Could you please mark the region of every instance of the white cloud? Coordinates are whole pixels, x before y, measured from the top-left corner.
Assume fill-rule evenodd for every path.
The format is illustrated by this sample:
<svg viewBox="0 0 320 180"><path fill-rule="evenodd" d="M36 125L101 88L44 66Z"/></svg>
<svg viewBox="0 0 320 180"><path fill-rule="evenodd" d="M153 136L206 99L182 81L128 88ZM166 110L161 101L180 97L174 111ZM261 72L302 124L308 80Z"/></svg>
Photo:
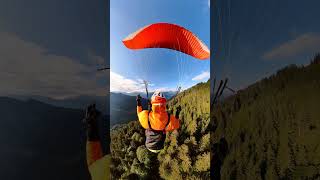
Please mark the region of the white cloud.
<svg viewBox="0 0 320 180"><path fill-rule="evenodd" d="M156 91L156 90L162 92L173 92L177 91L177 88L162 87L158 88L156 88L150 89L151 92Z"/></svg>
<svg viewBox="0 0 320 180"><path fill-rule="evenodd" d="M206 71L204 72L202 72L202 73L198 75L193 78L192 77L192 81L205 81L209 79L210 77L210 72Z"/></svg>
<svg viewBox="0 0 320 180"><path fill-rule="evenodd" d="M111 71L110 74L110 91L113 92L133 93L145 93L145 86L142 79L137 79L135 80L125 77L124 76L117 73ZM155 84L150 84L152 83L148 84L148 90L149 92L153 92L156 90L158 90L164 92L173 92L177 91L177 88L161 87L156 87Z"/></svg>
<svg viewBox="0 0 320 180"><path fill-rule="evenodd" d="M263 54L262 58L270 60L271 59L285 59L297 56L298 55L305 54L303 53L313 54L319 51L320 43L320 34L312 33L305 33L292 40L290 40L281 44L280 45L275 47L269 51Z"/></svg>
<svg viewBox="0 0 320 180"><path fill-rule="evenodd" d="M114 72L110 71L110 91L113 92L123 92L130 93L137 92L141 92L145 91L143 82L139 79L135 80L130 79L123 76Z"/></svg>
<svg viewBox="0 0 320 180"><path fill-rule="evenodd" d="M49 97L59 99L83 95L105 95L105 89L98 85L96 77L95 67L84 65L71 58L52 54L48 54L48 50L34 43L25 41L21 39L14 34L4 32L0 32L0 79L1 85L0 92L0 96L17 95L22 95L26 96L31 95L35 95Z"/></svg>

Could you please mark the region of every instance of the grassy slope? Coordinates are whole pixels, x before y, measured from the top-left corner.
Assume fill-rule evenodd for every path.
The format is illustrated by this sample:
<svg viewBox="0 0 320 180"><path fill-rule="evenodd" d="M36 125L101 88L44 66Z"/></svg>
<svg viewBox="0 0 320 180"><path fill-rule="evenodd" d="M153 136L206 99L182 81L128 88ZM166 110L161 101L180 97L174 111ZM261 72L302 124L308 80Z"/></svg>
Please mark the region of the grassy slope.
<svg viewBox="0 0 320 180"><path fill-rule="evenodd" d="M301 67L291 66L280 71L275 75L259 82L238 93L238 95L228 99L223 105L213 108L211 115L214 123L214 133L212 133L213 155L215 164L211 167L219 170L219 163L223 162L221 173L222 179L283 179L287 178L292 179L301 178L320 178L320 143L319 139L320 135L320 113L319 109L320 95L320 64L315 64L305 67Z"/></svg>

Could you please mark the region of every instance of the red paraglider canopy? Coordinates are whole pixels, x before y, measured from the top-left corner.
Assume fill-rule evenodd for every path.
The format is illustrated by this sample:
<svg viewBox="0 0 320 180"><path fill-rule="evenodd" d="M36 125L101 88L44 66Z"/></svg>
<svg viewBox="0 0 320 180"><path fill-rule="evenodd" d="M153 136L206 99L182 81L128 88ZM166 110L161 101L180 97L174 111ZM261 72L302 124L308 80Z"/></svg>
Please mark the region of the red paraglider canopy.
<svg viewBox="0 0 320 180"><path fill-rule="evenodd" d="M164 48L176 50L184 53L194 57L198 59L202 60L206 59L210 57L210 51L208 47L198 38L194 34L188 30L180 26L174 24L164 23L156 23L144 27L133 33L123 40L124 45L128 48L131 49L157 48Z"/></svg>

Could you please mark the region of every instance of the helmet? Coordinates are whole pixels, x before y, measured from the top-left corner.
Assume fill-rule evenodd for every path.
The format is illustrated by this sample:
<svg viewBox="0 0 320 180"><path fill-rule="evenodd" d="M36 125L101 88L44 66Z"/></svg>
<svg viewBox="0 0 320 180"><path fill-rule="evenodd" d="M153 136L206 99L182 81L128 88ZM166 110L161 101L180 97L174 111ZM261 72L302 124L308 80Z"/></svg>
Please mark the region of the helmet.
<svg viewBox="0 0 320 180"><path fill-rule="evenodd" d="M166 103L166 98L163 93L157 90L158 91L155 91L151 98L151 103L154 104L158 103L163 104L161 103Z"/></svg>

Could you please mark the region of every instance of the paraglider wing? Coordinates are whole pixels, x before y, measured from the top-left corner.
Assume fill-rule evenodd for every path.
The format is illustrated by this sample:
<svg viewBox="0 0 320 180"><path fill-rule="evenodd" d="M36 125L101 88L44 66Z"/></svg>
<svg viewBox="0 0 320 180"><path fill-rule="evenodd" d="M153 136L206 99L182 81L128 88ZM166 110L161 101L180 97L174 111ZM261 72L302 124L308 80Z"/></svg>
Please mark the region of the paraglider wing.
<svg viewBox="0 0 320 180"><path fill-rule="evenodd" d="M210 57L210 51L208 47L198 38L194 34L188 30L180 26L174 24L164 23L157 23L146 26L131 34L126 38L122 41L127 48L136 50L140 49L151 48L164 48L171 49L182 52L189 55L201 60L206 59Z"/></svg>

